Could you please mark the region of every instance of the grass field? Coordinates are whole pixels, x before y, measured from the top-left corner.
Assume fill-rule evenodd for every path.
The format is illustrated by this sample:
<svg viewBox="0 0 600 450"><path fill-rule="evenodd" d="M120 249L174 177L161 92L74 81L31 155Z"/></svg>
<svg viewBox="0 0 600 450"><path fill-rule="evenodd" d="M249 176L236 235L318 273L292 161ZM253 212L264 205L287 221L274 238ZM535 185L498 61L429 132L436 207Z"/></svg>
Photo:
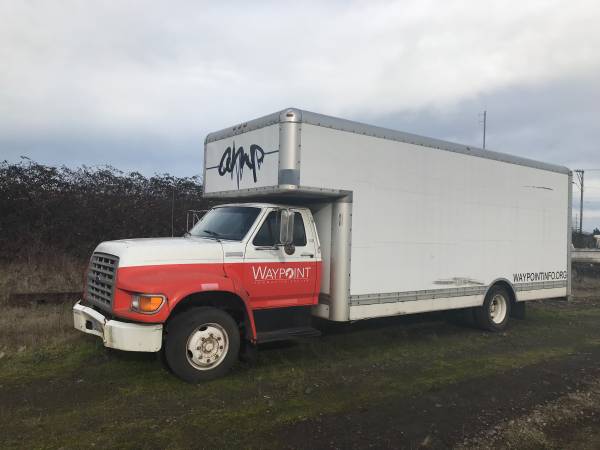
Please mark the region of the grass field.
<svg viewBox="0 0 600 450"><path fill-rule="evenodd" d="M251 366L240 363L228 377L199 385L184 384L165 371L155 355L107 351L96 338L72 331L70 305L6 308L0 320L0 448L31 448L117 447L140 448L310 448L383 447L510 446L531 443L534 447L559 445L564 435L552 435L560 426L547 430L540 425L532 435L516 432L525 428L517 425L537 409L551 406L553 402L576 402L573 391L582 389L584 401L600 391L596 371L600 354L600 293L594 287L578 290L575 302L552 301L530 305L526 320L513 320L507 332L495 334L451 324L438 314L375 320L327 329L321 339L261 347L258 361ZM588 401L585 417L565 417L565 421L583 421L591 437L596 435ZM497 418L481 423L481 410L502 410ZM490 394L476 395L478 385L483 389L487 382L495 384ZM486 437L490 427L498 431ZM358 424L373 423L367 429Z"/></svg>

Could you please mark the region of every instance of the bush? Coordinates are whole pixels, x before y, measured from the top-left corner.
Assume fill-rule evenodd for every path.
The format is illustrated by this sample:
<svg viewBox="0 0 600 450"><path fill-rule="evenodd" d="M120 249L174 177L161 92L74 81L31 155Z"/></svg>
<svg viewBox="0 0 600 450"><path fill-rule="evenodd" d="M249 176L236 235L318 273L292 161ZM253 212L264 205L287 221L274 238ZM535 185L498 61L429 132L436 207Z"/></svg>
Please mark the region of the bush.
<svg viewBox="0 0 600 450"><path fill-rule="evenodd" d="M23 157L20 163L0 162L0 261L31 259L44 253L57 252L78 257L87 257L98 243L105 240L140 237L179 236L186 232L186 211L208 209L212 204L202 198L202 187L198 177L176 177L166 174L157 174L148 178L137 172L124 173L112 167L83 167L72 169L63 166L59 168L43 165ZM170 220L173 207L173 228Z"/></svg>

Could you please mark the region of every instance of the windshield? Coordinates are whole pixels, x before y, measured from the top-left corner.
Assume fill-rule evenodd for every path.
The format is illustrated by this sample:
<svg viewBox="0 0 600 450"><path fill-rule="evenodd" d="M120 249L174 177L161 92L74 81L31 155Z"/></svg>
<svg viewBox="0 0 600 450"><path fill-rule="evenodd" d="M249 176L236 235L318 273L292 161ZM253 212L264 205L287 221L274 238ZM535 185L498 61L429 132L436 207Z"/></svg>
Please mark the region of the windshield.
<svg viewBox="0 0 600 450"><path fill-rule="evenodd" d="M190 231L190 235L201 237L239 241L243 239L256 219L261 210L261 208L232 206L230 207L221 207L215 208L206 213L202 218Z"/></svg>

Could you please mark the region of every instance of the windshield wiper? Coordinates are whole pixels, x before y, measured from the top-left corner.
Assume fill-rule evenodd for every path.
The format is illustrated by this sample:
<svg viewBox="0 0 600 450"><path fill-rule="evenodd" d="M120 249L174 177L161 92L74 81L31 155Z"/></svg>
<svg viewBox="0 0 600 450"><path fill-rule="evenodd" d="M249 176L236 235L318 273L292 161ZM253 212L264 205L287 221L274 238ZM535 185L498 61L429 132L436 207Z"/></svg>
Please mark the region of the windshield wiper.
<svg viewBox="0 0 600 450"><path fill-rule="evenodd" d="M219 240L221 236L220 234L215 232L211 230L202 230L202 232L208 234L208 235L213 237L217 240Z"/></svg>

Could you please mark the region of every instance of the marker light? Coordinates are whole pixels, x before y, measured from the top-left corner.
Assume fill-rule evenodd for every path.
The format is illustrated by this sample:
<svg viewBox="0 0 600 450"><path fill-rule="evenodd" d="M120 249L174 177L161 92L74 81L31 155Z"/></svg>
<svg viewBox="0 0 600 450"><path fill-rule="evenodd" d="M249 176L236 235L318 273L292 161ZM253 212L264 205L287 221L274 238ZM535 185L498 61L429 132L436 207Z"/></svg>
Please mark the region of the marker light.
<svg viewBox="0 0 600 450"><path fill-rule="evenodd" d="M132 297L131 308L134 311L146 314L151 314L157 312L161 308L165 301L166 297L162 295L148 294L137 294Z"/></svg>

